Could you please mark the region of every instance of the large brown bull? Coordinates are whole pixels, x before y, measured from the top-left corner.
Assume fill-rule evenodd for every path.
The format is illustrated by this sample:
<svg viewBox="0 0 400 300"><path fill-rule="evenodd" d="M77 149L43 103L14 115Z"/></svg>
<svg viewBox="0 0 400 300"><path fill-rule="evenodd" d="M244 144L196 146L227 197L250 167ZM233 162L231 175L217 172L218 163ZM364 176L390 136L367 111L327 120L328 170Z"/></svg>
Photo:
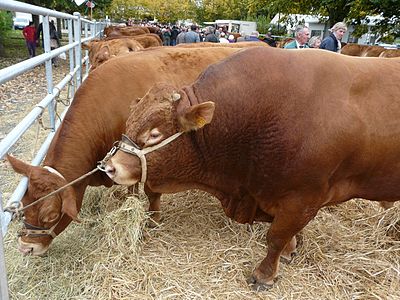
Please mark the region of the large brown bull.
<svg viewBox="0 0 400 300"><path fill-rule="evenodd" d="M393 202L400 199L400 137L400 59L363 59L339 55L326 51L287 51L279 49L256 47L239 52L207 68L192 85L180 89L175 85L156 85L141 99L135 100L127 124L126 135L119 144L119 149L106 165L106 172L117 183L130 185L142 181L157 193L173 193L190 189L204 190L218 198L227 216L241 223L260 221L272 222L267 233L268 252L265 258L253 272L250 282L257 287L272 286L277 276L280 257L290 260L296 246L296 234L308 224L322 207L337 204L355 198Z"/></svg>

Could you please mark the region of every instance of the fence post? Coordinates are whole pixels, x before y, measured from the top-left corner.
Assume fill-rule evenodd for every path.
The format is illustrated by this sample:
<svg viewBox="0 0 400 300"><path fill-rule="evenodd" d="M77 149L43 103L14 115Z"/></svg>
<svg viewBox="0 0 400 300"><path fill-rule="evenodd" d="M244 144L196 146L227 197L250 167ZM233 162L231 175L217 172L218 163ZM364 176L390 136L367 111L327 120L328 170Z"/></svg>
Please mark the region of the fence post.
<svg viewBox="0 0 400 300"><path fill-rule="evenodd" d="M74 70L75 65L74 60L74 52L73 48L71 48L68 53L69 58L70 72L72 74ZM69 44L72 44L73 42L73 26L72 19L68 19L68 38ZM75 93L75 84L74 80L71 80L69 85L68 98L71 99Z"/></svg>
<svg viewBox="0 0 400 300"><path fill-rule="evenodd" d="M51 46L50 44L51 42L49 22L49 17L47 14L43 19L42 26L43 32L42 30L43 38L43 45L44 49L47 54L51 52ZM47 84L47 90L48 94L52 94L53 90L53 83L52 64L52 60L48 59L45 63L46 76ZM49 116L50 122L50 126L54 132L55 128L55 114L54 105L55 101L54 100L52 105L48 105Z"/></svg>
<svg viewBox="0 0 400 300"><path fill-rule="evenodd" d="M82 80L82 69L81 48L81 17L80 13L76 12L74 12L74 16L77 16L77 18L74 22L74 37L75 43L77 40L80 44L75 47L75 61L77 66L79 66L79 69L76 74L76 89L78 89L81 84Z"/></svg>
<svg viewBox="0 0 400 300"><path fill-rule="evenodd" d="M84 37L87 38L88 36L88 23L85 22L84 25ZM89 60L85 61L85 76L84 74L85 78L89 72L89 61L87 61ZM85 49L83 57L84 56L85 58L88 54L88 50L86 50Z"/></svg>

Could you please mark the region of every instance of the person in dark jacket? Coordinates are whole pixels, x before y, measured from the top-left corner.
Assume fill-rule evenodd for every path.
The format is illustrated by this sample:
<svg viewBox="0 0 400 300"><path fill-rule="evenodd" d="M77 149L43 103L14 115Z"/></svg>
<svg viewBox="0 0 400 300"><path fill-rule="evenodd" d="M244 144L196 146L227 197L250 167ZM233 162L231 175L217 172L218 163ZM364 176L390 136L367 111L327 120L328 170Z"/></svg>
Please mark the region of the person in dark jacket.
<svg viewBox="0 0 400 300"><path fill-rule="evenodd" d="M53 50L61 46L61 45L55 25L54 20L49 21L49 27L50 45L50 49ZM44 24L40 23L37 30L36 35L36 39L38 42L41 36L42 47L44 48L43 39L44 41L43 34L43 25ZM53 65L56 67L58 66L58 58L56 57L55 56L52 60Z"/></svg>
<svg viewBox="0 0 400 300"><path fill-rule="evenodd" d="M176 26L173 26L172 30L171 31L171 40L170 44L171 46L175 46L177 43L177 37L179 33L179 31Z"/></svg>
<svg viewBox="0 0 400 300"><path fill-rule="evenodd" d="M346 32L347 28L346 24L342 22L338 22L330 29L331 33L321 42L320 49L323 49L335 52L340 52L341 46L341 40Z"/></svg>
<svg viewBox="0 0 400 300"><path fill-rule="evenodd" d="M57 30L55 26L54 20L51 20L49 23L49 32L51 45L51 49L56 49L54 48L60 47L60 41L58 35ZM36 39L38 42L41 38L42 47L44 47L43 42L43 25L44 24L40 23L36 31Z"/></svg>
<svg viewBox="0 0 400 300"><path fill-rule="evenodd" d="M218 43L219 41L219 40L215 33L215 29L213 27L209 26L210 27L207 27L205 32L206 36L205 37L204 42L211 42Z"/></svg>

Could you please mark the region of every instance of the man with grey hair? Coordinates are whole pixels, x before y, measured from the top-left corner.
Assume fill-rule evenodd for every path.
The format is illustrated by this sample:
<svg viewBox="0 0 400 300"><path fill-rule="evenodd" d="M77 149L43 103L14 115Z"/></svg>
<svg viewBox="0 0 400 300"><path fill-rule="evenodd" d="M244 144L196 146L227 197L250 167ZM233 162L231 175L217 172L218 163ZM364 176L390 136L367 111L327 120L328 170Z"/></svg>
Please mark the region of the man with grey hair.
<svg viewBox="0 0 400 300"><path fill-rule="evenodd" d="M206 28L205 33L205 37L204 41L207 42L211 42L218 43L219 41L218 37L215 34L215 28L214 28L210 26Z"/></svg>
<svg viewBox="0 0 400 300"><path fill-rule="evenodd" d="M300 25L296 27L296 35L294 40L286 45L285 46L284 48L287 49L294 49L309 48L307 42L310 36L310 31L308 27L306 26Z"/></svg>
<svg viewBox="0 0 400 300"><path fill-rule="evenodd" d="M341 46L341 40L346 32L347 28L346 24L342 22L338 22L329 30L331 31L330 35L323 40L320 46L320 49L323 49L335 52L340 52Z"/></svg>

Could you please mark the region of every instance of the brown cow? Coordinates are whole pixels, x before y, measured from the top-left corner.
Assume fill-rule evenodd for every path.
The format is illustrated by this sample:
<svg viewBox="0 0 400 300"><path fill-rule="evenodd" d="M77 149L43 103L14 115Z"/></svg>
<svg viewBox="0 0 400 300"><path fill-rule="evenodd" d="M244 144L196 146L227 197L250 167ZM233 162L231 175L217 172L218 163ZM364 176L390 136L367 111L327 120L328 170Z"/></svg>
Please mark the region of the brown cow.
<svg viewBox="0 0 400 300"><path fill-rule="evenodd" d="M241 49L221 48L183 49L172 47L159 47L116 58L101 66L91 73L78 90L61 126L55 135L43 164L59 171L52 173L46 168L31 166L11 157L7 158L18 173L26 174L29 178L29 188L22 201L25 206L30 203L93 169L98 161L103 158L115 140L119 138L125 129L125 123L128 116L131 100L143 96L154 83L166 81L173 83L179 87L193 82L201 72L210 64L218 61L240 50ZM57 224L54 230L56 235L63 231L75 217L81 206L83 195L87 186L111 185L112 181L103 172L98 172L69 188L58 196L54 196L26 210L25 214L26 222L35 226L48 229ZM53 238L47 234L39 236L22 236L19 240L21 253L36 255L40 255L46 252ZM152 192L145 186L146 193L149 197L150 203L149 211L155 211L154 219L159 222L160 194Z"/></svg>
<svg viewBox="0 0 400 300"><path fill-rule="evenodd" d="M346 55L352 56L367 57L379 57L379 56L385 49L384 47L378 46L361 45L352 43L348 43L342 48L340 53Z"/></svg>
<svg viewBox="0 0 400 300"><path fill-rule="evenodd" d="M162 46L162 41L160 37L156 34L152 33L148 33L150 34L139 35L132 37L130 37L134 39L138 42L144 47L142 48L148 48Z"/></svg>
<svg viewBox="0 0 400 300"><path fill-rule="evenodd" d="M122 39L100 40L93 40L86 44L82 44L82 49L89 50L89 60L91 64L91 71L92 71L105 62L111 58L128 54L132 52L138 51L144 49L144 48L138 41L133 38L120 38Z"/></svg>
<svg viewBox="0 0 400 300"><path fill-rule="evenodd" d="M400 49L386 49L378 56L380 57L389 58L400 57Z"/></svg>
<svg viewBox="0 0 400 300"><path fill-rule="evenodd" d="M130 26L128 27L124 26L125 27L119 26L110 26L105 28L104 29L104 35L108 37L107 38L111 37L132 36L151 33L147 27L137 26Z"/></svg>
<svg viewBox="0 0 400 300"><path fill-rule="evenodd" d="M322 207L358 198L393 202L400 198L400 154L400 97L400 59L360 59L323 51L286 51L281 49L257 47L243 50L208 68L193 84L178 91L177 86L163 84L154 86L132 109L127 125L127 136L119 143L119 149L106 165L106 172L117 183L130 185L142 181L157 193L173 193L190 189L201 189L218 197L227 216L241 223L252 223L256 221L273 221L267 232L268 254L254 272L250 281L257 287L271 286L278 275L279 257L290 259L296 244L295 235L307 225Z"/></svg>
<svg viewBox="0 0 400 300"><path fill-rule="evenodd" d="M104 40L93 40L85 44L82 44L82 49L89 51L89 58L92 67L91 70L95 69L97 67L109 59L113 57L124 55L130 52L138 51L146 48L157 47L162 45L161 39L155 34L142 34L144 35L132 36L127 36L115 38L108 38Z"/></svg>

